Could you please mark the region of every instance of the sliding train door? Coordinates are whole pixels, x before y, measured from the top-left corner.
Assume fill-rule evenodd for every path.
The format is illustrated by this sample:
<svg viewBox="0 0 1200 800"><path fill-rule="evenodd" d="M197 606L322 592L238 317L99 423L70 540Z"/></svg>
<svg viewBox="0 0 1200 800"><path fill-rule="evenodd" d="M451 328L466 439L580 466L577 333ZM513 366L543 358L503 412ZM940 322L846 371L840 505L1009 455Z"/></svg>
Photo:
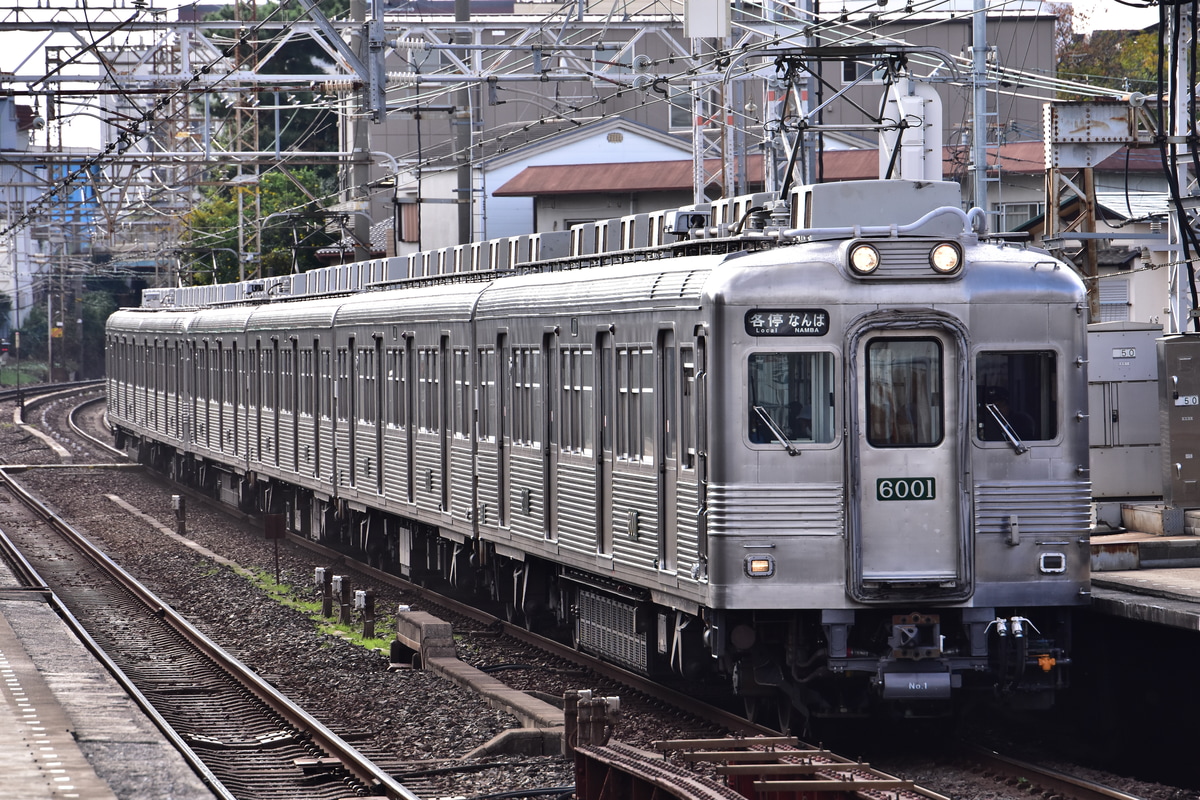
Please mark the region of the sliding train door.
<svg viewBox="0 0 1200 800"><path fill-rule="evenodd" d="M851 513L850 525L851 595L862 601L933 597L947 599L970 595L970 523L963 483L966 453L964 338L950 325L914 322L866 327L850 342L854 359L851 370L854 434L850 440Z"/></svg>

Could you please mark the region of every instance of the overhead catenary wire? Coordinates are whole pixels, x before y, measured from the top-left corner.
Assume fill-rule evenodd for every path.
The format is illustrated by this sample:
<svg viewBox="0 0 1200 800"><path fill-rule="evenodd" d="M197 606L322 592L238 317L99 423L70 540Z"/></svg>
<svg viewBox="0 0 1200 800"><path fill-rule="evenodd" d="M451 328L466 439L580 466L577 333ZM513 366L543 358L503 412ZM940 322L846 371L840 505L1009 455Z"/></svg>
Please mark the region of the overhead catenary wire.
<svg viewBox="0 0 1200 800"><path fill-rule="evenodd" d="M854 27L850 17L827 20L810 20L810 24L791 25L785 21L771 20L771 24L779 24L784 33L754 45L752 50L765 53L769 48L788 45L798 36L810 35L818 29L840 37L840 42L852 42L857 37L872 36L883 24L914 17L935 7L936 0L921 4L911 4L912 10L890 16L886 14L868 14L864 19L868 24ZM1094 96L1114 96L1114 92L1097 90L1082 84L1054 81L1029 73L1007 70L1001 74L1008 76L1019 76L1025 86L1061 91L1079 89L1094 92ZM502 150L506 139L529 133L535 126L543 124L539 121L523 125L514 125L513 129L488 139L476 140L476 144L491 144ZM719 52L689 71L671 78L666 85L674 85L670 81L686 83L700 74L700 70L713 68L721 55ZM570 105L571 114L583 114L596 109L595 117L604 117L603 104L606 98L598 97L588 104ZM453 90L450 86L437 89L426 89L416 96L417 104L434 102ZM420 164L411 165L418 169L435 163L435 159L469 156L456 150L441 154ZM553 20L565 21L569 15L559 11L544 16L546 30ZM764 69L764 64L753 64L746 67L740 74L747 75ZM670 98L651 94L646 98L648 103L670 102ZM565 23L558 32L558 41L570 41ZM690 87L682 88L678 96L689 97ZM253 33L249 31L234 42L240 43ZM403 161L411 160L413 153L398 156ZM1008 3L992 3L991 9L1003 7ZM650 3L642 8L654 8L661 4ZM742 115L742 109L732 109L733 113ZM617 92L635 91L621 87ZM184 91L187 87L180 87L176 92ZM11 227L0 234L10 233ZM936 20L926 24L939 24ZM269 21L269 17L257 27ZM1031 96L1022 92L1019 96ZM109 155L110 149L101 155ZM407 97L410 103L415 98ZM83 174L81 169L75 176Z"/></svg>

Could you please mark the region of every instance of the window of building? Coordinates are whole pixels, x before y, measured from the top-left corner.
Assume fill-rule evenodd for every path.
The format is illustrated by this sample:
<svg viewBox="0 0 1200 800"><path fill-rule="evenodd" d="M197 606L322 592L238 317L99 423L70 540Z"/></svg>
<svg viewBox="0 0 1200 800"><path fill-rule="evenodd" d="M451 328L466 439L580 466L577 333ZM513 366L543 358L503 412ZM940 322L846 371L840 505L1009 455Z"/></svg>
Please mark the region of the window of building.
<svg viewBox="0 0 1200 800"><path fill-rule="evenodd" d="M1003 203L993 204L993 210L997 217L996 222L997 230L1004 231L1012 231L1044 213L1044 204L1037 202L1024 202L1020 203Z"/></svg>

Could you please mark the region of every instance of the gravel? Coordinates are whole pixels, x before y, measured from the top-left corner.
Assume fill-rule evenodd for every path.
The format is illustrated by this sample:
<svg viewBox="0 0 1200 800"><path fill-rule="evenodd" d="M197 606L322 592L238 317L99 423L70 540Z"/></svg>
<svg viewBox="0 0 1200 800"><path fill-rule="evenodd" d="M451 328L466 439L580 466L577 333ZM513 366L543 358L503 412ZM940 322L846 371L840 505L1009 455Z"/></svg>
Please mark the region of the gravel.
<svg viewBox="0 0 1200 800"><path fill-rule="evenodd" d="M507 729L519 726L515 718L430 672L390 668L386 653L368 649L321 629L307 613L282 605L246 578L181 545L121 509L104 496L114 494L173 529L171 490L132 471L83 469L26 472L18 476L174 608L191 619L196 626L397 777L422 798L481 797L494 793L572 786L574 779L572 763L557 755L469 757L470 753ZM1028 793L929 754L937 748L899 742L866 754L874 766L960 800L1029 797ZM479 666L518 661L528 667L497 674L520 689L560 694L563 688L595 688L602 694L621 693L618 687L596 686L572 667L514 650L510 656L495 633L465 626L455 630L460 658ZM266 578L275 578L275 549L260 532L196 501L188 505L187 537ZM630 704L615 736L631 745L644 747L656 739L719 735L662 710ZM314 599L313 568L335 566L287 542L278 547L279 578L303 599ZM57 463L57 457L22 429L0 421L0 452L7 463ZM1196 800L1200 793L1125 779L1093 770L1092 777L1148 800ZM386 614L401 603L419 607L419 599L392 588L375 586L379 637L392 637ZM1058 768L1076 774L1088 771L1067 762Z"/></svg>

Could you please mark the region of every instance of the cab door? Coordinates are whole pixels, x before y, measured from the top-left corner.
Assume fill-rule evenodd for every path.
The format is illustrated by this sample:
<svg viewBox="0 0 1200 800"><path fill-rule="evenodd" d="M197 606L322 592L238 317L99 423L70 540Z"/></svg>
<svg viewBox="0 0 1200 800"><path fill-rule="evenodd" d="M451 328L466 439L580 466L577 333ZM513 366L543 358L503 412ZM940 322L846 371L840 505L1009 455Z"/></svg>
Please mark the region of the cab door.
<svg viewBox="0 0 1200 800"><path fill-rule="evenodd" d="M939 326L879 328L865 330L852 346L856 357L852 376L855 434L851 439L851 595L862 601L929 598L948 599L969 595L969 517L963 485L966 426L961 416L964 387L962 343L955 331Z"/></svg>

